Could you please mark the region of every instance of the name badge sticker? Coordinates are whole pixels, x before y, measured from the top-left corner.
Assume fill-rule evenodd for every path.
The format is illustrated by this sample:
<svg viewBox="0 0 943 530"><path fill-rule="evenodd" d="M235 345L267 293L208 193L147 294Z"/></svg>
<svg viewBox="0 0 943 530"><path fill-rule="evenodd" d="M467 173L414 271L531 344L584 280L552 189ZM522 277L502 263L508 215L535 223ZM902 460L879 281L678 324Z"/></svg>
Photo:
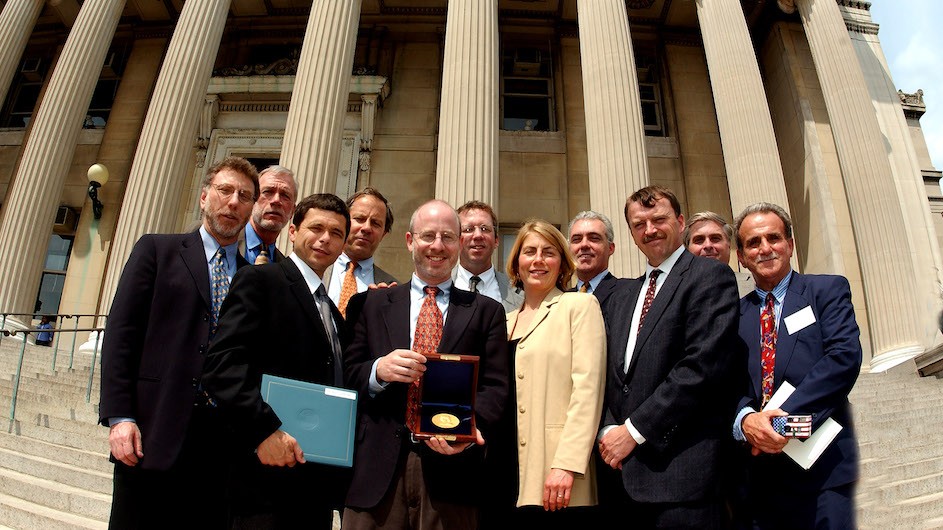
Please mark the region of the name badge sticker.
<svg viewBox="0 0 943 530"><path fill-rule="evenodd" d="M783 322L785 325L788 333L790 336L816 322L815 316L810 305L786 317L784 317Z"/></svg>

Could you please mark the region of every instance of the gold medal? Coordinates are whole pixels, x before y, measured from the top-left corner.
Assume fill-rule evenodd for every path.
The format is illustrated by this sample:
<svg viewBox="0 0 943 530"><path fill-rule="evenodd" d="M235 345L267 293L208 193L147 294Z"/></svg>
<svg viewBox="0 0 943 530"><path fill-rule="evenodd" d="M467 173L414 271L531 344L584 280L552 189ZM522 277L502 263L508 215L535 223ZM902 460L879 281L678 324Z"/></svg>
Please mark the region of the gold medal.
<svg viewBox="0 0 943 530"><path fill-rule="evenodd" d="M455 415L447 413L439 413L434 415L431 420L434 425L440 428L447 429L452 429L458 426L460 422L458 418Z"/></svg>

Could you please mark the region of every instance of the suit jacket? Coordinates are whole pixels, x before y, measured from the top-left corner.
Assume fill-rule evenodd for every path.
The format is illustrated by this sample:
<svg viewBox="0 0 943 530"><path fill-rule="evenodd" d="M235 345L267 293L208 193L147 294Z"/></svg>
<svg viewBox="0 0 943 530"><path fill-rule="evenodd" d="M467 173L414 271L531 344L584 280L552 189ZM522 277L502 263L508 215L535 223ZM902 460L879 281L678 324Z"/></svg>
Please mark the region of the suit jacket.
<svg viewBox="0 0 943 530"><path fill-rule="evenodd" d="M624 371L624 362L631 321L638 296L644 296L641 279L619 280L607 302L605 310L608 341L608 366L603 425L621 425L628 417L646 440L623 461L622 482L629 496L637 502L684 502L716 498L723 469L722 446L730 437L731 405L737 401L732 387L735 361L745 355L737 331L738 314L736 280L730 267L715 260L695 257L685 250L670 272L652 304L637 339L630 366Z"/></svg>
<svg viewBox="0 0 943 530"><path fill-rule="evenodd" d="M241 269L234 278L229 293L222 306L218 330L207 355L202 386L216 401L226 424L233 429L240 491L241 503L250 503L287 489L291 486L303 488L312 499L322 500L333 492L335 502L342 501L343 488L336 481L346 479L346 473L335 467L309 463L288 468L274 468L261 465L253 452L258 445L281 426L281 420L261 398L260 389L262 374L268 374L338 387L341 383L334 380L334 361L330 339L325 330L315 301L301 272L291 258L279 262ZM343 345L347 343L342 316L331 302L332 314Z"/></svg>
<svg viewBox="0 0 943 530"><path fill-rule="evenodd" d="M348 318L355 318L352 341L345 353L345 375L349 386L361 392L352 481L347 497L347 505L356 508L371 508L379 502L390 488L396 470L411 449L422 457L425 485L431 498L463 503L474 503L481 489L483 448L474 446L457 455L446 456L435 453L422 444L413 444L405 424L406 384L392 383L374 397L369 394L369 379L374 361L397 348L410 349L410 287L408 283L393 288L364 292L352 298L348 311ZM487 443L493 427L502 415L507 397L508 365L505 312L499 303L487 297L458 289L452 286L439 352L480 355L476 405L476 423Z"/></svg>
<svg viewBox="0 0 943 530"><path fill-rule="evenodd" d="M246 250L246 246L245 227L240 233L238 241L238 249L239 255L245 258L247 249ZM271 260L273 262L278 262L285 259L286 256L279 250L276 245L274 255Z"/></svg>
<svg viewBox="0 0 943 530"><path fill-rule="evenodd" d="M145 455L137 466L143 469L166 470L178 459L194 406L197 386L202 370L209 337L211 305L208 267L200 233L196 231L184 234L150 234L142 236L135 245L121 275L108 319L103 345L100 408L100 422L105 426L111 417L129 417L135 419L141 431ZM236 263L241 267L248 264L240 255Z"/></svg>
<svg viewBox="0 0 943 530"><path fill-rule="evenodd" d="M790 414L813 414L813 431L828 418L832 418L844 428L811 468L806 472L784 454L757 456L749 459L751 473L755 476L775 476L777 487L809 491L831 488L855 481L858 476L858 453L848 395L855 383L862 363L862 351L848 281L842 276L793 274L783 303L777 337L774 377L774 389L787 380L797 389L780 407ZM749 405L758 411L762 400L760 346L760 306L764 303L755 292L741 299L739 333L750 349L746 364L749 380L736 412ZM786 324L787 317L810 307L815 321L799 330L790 330Z"/></svg>
<svg viewBox="0 0 943 530"><path fill-rule="evenodd" d="M506 413L516 417L518 438L528 442L521 446L514 440L518 455L519 506L542 505L545 477L552 467L574 472L575 478L571 493L570 507L596 505L595 467L591 461L603 399L606 364L606 341L605 328L598 302L594 297L579 293L564 293L554 288L543 301L517 345L513 371L516 375L516 399ZM506 318L509 334L517 320L518 311L514 311Z"/></svg>

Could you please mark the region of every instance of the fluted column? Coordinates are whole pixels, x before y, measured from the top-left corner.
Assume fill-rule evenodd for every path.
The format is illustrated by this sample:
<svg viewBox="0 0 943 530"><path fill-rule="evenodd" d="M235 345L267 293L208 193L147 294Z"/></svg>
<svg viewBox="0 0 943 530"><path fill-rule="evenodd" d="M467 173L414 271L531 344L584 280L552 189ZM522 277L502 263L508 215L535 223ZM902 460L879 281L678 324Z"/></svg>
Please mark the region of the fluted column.
<svg viewBox="0 0 943 530"><path fill-rule="evenodd" d="M43 6L46 0L8 0L0 13L0 33L3 37L0 41L0 102L4 102L22 55Z"/></svg>
<svg viewBox="0 0 943 530"><path fill-rule="evenodd" d="M781 205L788 210L788 202L782 168L765 91L762 81L756 56L739 0L696 0L696 7L707 61L726 169L732 212L736 215L747 205L760 201L770 202Z"/></svg>
<svg viewBox="0 0 943 530"><path fill-rule="evenodd" d="M39 285L49 238L62 191L81 128L106 55L125 4L125 0L87 0L83 5L47 85L43 99L33 118L29 134L3 210L0 233L3 249L0 256L0 306L3 311L26 312L33 310Z"/></svg>
<svg viewBox="0 0 943 530"><path fill-rule="evenodd" d="M917 301L914 259L901 228L904 217L880 129L863 74L838 7L835 0L795 0L794 5L798 7L822 89L839 158L856 240L860 243L858 256L864 284L872 351L871 370L881 371L921 353L919 316L922 310ZM779 0L780 5L788 8L791 0Z"/></svg>
<svg viewBox="0 0 943 530"><path fill-rule="evenodd" d="M187 168L190 161L201 110L230 5L230 0L186 1L180 14L157 80L133 160L103 285L99 313L108 313L120 274L134 244L142 234L157 232L170 232L174 230L180 194L188 177Z"/></svg>
<svg viewBox="0 0 943 530"><path fill-rule="evenodd" d="M609 216L614 222L616 250L610 262L610 269L616 276L640 276L644 271L643 257L634 244L626 223L617 221L624 218L625 201L634 191L649 184L649 177L637 74L626 8L624 0L580 0L578 4L578 17L585 111L590 194L591 207Z"/></svg>
<svg viewBox="0 0 943 530"><path fill-rule="evenodd" d="M298 198L312 193L335 192L344 119L346 112L362 0L314 0L311 7L290 104L280 160L280 164L293 170L298 180Z"/></svg>
<svg viewBox="0 0 943 530"><path fill-rule="evenodd" d="M446 201L456 207L469 200L482 200L498 210L498 21L497 0L477 0L473 2L449 1L446 27L437 151L435 197Z"/></svg>

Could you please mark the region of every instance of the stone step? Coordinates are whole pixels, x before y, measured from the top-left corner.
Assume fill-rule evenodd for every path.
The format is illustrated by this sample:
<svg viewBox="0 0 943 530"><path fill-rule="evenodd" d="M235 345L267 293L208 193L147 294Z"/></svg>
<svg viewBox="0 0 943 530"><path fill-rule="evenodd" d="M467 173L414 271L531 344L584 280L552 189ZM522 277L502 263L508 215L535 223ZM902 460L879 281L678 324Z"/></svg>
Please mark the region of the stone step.
<svg viewBox="0 0 943 530"><path fill-rule="evenodd" d="M112 473L113 465L108 459L107 455L99 451L88 451L50 443L34 438L29 438L13 434L0 434L0 447L23 454L35 456L66 463L85 469L93 470L103 473Z"/></svg>
<svg viewBox="0 0 943 530"><path fill-rule="evenodd" d="M884 502L889 503L893 503L903 499L917 498L928 493L943 491L943 476L939 473L932 473L912 478L885 483L879 487L879 498Z"/></svg>
<svg viewBox="0 0 943 530"><path fill-rule="evenodd" d="M29 455L6 449L0 447L0 467L9 470L31 475L35 477L102 494L111 494L113 474L91 470L37 456Z"/></svg>
<svg viewBox="0 0 943 530"><path fill-rule="evenodd" d="M79 529L98 530L106 530L108 526L107 522L64 512L56 510L9 495L0 493L0 521L11 527L23 530L40 528L44 530L75 530Z"/></svg>
<svg viewBox="0 0 943 530"><path fill-rule="evenodd" d="M99 433L94 433L89 435L65 431L59 431L50 428L24 422L17 420L12 423L3 418L0 422L0 430L6 432L40 440L50 443L98 453L109 455L108 430L104 427L99 427Z"/></svg>
<svg viewBox="0 0 943 530"><path fill-rule="evenodd" d="M85 489L66 485L59 482L40 478L24 473L0 468L0 491L26 501L44 506L56 510L101 521L107 521L110 515L111 501L111 495L89 491Z"/></svg>

